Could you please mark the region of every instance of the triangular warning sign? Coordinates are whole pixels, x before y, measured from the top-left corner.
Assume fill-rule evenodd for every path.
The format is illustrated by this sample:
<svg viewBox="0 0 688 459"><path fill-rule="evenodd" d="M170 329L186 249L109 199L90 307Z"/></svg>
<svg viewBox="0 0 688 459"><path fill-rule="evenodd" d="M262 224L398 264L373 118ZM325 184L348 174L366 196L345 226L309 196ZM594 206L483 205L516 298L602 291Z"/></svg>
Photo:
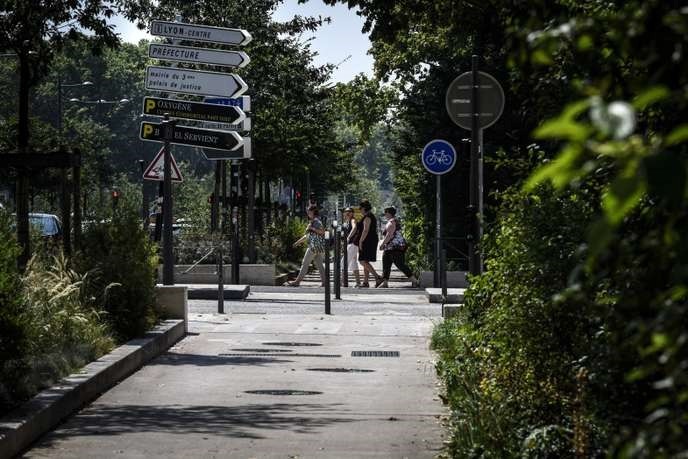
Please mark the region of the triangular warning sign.
<svg viewBox="0 0 688 459"><path fill-rule="evenodd" d="M151 163L146 169L142 177L147 180L164 181L164 148L161 148ZM170 153L171 161L171 167L172 171L171 178L172 182L182 182L183 179L173 156Z"/></svg>

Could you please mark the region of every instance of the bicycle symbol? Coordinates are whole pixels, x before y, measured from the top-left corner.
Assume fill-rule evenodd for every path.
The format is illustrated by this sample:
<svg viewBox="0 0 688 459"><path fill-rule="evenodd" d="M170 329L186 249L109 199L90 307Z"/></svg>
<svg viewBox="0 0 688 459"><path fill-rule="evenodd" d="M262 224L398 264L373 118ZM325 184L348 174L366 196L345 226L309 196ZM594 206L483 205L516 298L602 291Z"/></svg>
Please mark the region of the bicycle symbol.
<svg viewBox="0 0 688 459"><path fill-rule="evenodd" d="M444 149L438 150L432 149L432 153L426 156L426 160L427 164L431 166L435 164L447 166L452 163L452 159L450 155L446 153Z"/></svg>

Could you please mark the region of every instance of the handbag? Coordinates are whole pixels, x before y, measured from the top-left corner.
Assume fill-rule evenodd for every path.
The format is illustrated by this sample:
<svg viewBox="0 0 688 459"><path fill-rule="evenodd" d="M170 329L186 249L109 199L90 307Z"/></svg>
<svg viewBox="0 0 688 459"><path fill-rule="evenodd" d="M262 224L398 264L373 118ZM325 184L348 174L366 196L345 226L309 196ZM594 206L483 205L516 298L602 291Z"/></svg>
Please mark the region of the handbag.
<svg viewBox="0 0 688 459"><path fill-rule="evenodd" d="M395 233L392 239L388 244L392 250L407 251L408 245L399 228Z"/></svg>

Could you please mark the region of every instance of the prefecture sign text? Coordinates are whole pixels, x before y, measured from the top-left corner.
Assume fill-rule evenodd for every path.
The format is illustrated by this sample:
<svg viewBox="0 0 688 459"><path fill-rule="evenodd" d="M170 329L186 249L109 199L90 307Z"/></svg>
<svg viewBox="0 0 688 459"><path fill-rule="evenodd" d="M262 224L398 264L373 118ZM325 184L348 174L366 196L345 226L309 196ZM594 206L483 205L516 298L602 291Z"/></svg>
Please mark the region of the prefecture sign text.
<svg viewBox="0 0 688 459"><path fill-rule="evenodd" d="M248 55L243 52L235 51L226 51L211 49L180 46L153 43L149 45L149 57L161 60L176 61L216 65L231 67L245 67L250 61Z"/></svg>

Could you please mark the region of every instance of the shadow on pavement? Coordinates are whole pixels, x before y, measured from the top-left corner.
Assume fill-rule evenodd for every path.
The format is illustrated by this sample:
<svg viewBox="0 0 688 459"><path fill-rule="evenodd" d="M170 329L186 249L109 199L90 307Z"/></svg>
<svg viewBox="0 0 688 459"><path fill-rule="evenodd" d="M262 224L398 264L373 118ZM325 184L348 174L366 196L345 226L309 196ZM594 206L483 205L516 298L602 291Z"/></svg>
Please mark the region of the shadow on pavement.
<svg viewBox="0 0 688 459"><path fill-rule="evenodd" d="M291 360L270 357L238 356L224 356L210 355L186 354L166 353L146 365L151 367L160 365L177 366L185 365L204 366L250 365L255 366L261 366L278 363L291 363ZM285 358L289 355L285 353Z"/></svg>
<svg viewBox="0 0 688 459"><path fill-rule="evenodd" d="M319 428L337 423L353 422L353 419L328 416L334 410L340 408L342 404L327 404L277 403L275 404L255 404L236 406L132 405L121 405L115 406L99 405L81 412L79 416L73 418L43 440L41 446L49 446L54 442L74 436L108 436L142 432L184 434L192 433L218 435L227 437L264 439L259 430L286 430L296 433L306 434L315 432Z"/></svg>

